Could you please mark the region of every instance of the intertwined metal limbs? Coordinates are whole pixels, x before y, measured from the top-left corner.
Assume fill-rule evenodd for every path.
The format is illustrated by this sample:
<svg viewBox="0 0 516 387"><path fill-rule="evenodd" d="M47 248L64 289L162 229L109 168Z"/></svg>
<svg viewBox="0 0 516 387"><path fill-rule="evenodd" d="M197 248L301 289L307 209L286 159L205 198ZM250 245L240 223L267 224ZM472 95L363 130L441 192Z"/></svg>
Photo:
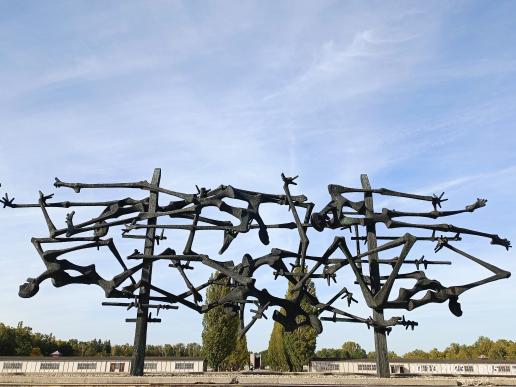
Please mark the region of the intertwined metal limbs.
<svg viewBox="0 0 516 387"><path fill-rule="evenodd" d="M181 304L202 314L222 304L230 313L239 314L242 335L270 308L276 307L272 317L290 331L307 324L320 333L323 320L363 323L375 329L377 353L386 351L385 333L396 325L414 328L418 324L403 317L383 318L384 309L413 309L429 303L449 302L450 312L459 317L462 313L458 297L468 289L503 278L510 277L510 273L469 254L452 245L464 235L486 237L494 244L509 248L510 242L496 235L447 224L409 223L398 219L407 217L436 219L473 211L486 205L486 200L480 199L458 211L440 211L444 196L423 196L382 189L371 189L366 175L361 176L362 188L351 188L334 185L328 187L331 200L320 212L313 212L314 206L304 195L292 195L290 189L297 179L282 175L284 194L264 194L222 185L214 189L198 188L196 193L181 193L160 187L160 170L156 168L152 181L100 184L70 183L55 179L55 188L71 188L78 194L83 189L133 189L147 192L142 199L127 198L101 202L51 202L53 195L39 194L38 204L18 204L6 194L0 201L4 207L17 208L40 207L50 233L48 237L33 238L32 242L46 267L43 273L20 286L19 296L31 297L37 293L41 282L49 278L56 288L74 283L99 285L108 299L120 299L124 302L106 302L102 304L137 308L137 319L126 319L137 323L132 373L142 374L147 322L162 321L151 316L148 309L176 309ZM297 252L272 247L268 254L258 257L246 254L239 260L218 260L194 247L195 233L206 231L221 232L222 242L219 254L227 253L234 239L256 228L262 245L269 245L269 232L275 229L296 230L299 236ZM420 242L435 243L435 253L441 250L460 255L492 272L490 276L469 284L446 286L428 277L424 270L433 265L448 265L452 262L410 257L414 245ZM305 289L310 279L323 279L330 285L337 282L338 271L348 268L353 272L368 307L374 311L372 317L360 317L334 305L340 299L345 299L348 307L357 300L343 284L337 285L334 296L323 302ZM66 259L80 250L101 250L113 256L120 266L120 273L109 279L102 278L94 265L81 266ZM292 284L295 295L293 299L280 298L256 287L255 272L263 267L271 267L275 278L282 277ZM373 194L430 202L434 210L427 212L402 212L384 208L381 212L374 212ZM180 294L157 286L152 282L152 264L158 260L167 260L171 268L179 273L186 288ZM338 233L325 252L308 255L309 239L306 232L313 227L316 231L349 229L354 234L350 239ZM65 227L57 228L50 215L49 208L100 207L98 217L75 224L73 210L66 215ZM292 222L267 224L260 213L260 205L269 203L284 206L293 216ZM108 234L116 227L121 229L122 238L144 239L144 250L123 255ZM225 281L229 278L231 290L224 298L209 304L203 304L202 290L211 284ZM170 245L155 253L153 249L166 243L165 230L186 230L188 236L180 254ZM198 264L208 266L218 273L202 284L194 284L187 273ZM430 235L403 235L377 236L377 226L393 229L404 228L415 233L427 230ZM233 217L234 222L202 215L209 206ZM396 298L390 296L397 279L414 280L412 288L400 287ZM246 304L253 304L256 308L250 318L245 317ZM415 264L416 271L400 272L407 264ZM313 307L309 313L300 306L304 299ZM343 195L363 195L363 200L353 201ZM158 195L170 200L167 204L159 205ZM379 362L379 373L384 376L388 370ZM246 206L236 207L230 199L240 200ZM44 249L47 244L60 245L60 249ZM360 241L367 243L367 251L361 251ZM388 268L388 274L381 275L380 266ZM347 241L354 241L354 247L349 247Z"/></svg>

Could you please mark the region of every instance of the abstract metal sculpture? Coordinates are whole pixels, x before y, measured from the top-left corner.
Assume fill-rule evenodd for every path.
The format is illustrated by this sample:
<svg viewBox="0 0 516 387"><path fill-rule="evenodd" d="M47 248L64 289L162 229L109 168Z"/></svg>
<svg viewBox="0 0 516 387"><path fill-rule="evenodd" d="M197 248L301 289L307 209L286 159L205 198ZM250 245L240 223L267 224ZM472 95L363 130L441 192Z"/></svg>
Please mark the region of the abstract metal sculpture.
<svg viewBox="0 0 516 387"><path fill-rule="evenodd" d="M495 235L446 224L429 224L409 223L396 220L403 217L436 219L475 210L486 205L486 200L480 199L460 211L439 211L444 196L422 196L383 189L371 189L366 175L361 175L362 189L332 185L328 187L331 200L320 212L313 212L314 206L304 195L292 196L289 186L296 185L295 179L282 175L284 194L277 195L248 191L228 186L221 186L212 190L198 187L195 194L180 193L160 187L161 169L155 169L151 182L95 184L68 183L55 178L55 188L67 187L78 193L83 189L137 189L149 193L142 199L127 198L102 202L48 202L54 197L40 192L38 204L17 204L6 194L0 201L4 207L17 208L40 207L49 231L49 237L33 238L32 242L47 268L38 278L30 278L20 286L19 295L26 298L36 294L42 281L50 278L55 287L71 284L94 284L101 287L108 299L121 299L125 302L103 302L107 306L120 306L137 309L136 319L125 319L136 324L131 375L142 375L148 323L162 321L149 313L149 309L178 309L178 303L202 314L221 304L231 313L239 314L242 336L271 307L281 307L283 312L274 311L273 318L290 331L304 325L312 326L318 333L322 332L322 321L358 322L374 328L378 376L389 376L386 335L396 325L414 328L417 324L402 317L384 318L384 309L413 309L426 304L448 302L450 310L456 317L462 314L459 296L468 289L509 276L509 272L500 269L453 246L451 242L460 241L463 234L489 238L491 243L509 248L510 242ZM299 235L299 244L297 252L274 248L266 255L255 258L246 253L239 262L214 260L207 254L194 252L193 243L197 231L222 231L223 239L219 254L225 253L236 237L257 228L260 241L265 245L269 245L269 229L296 229ZM428 278L423 270L430 265L448 265L452 262L408 258L414 243L421 242L436 242L435 252L444 249L460 255L482 266L494 274L486 278L469 284L446 287L439 282ZM346 287L341 288L330 300L323 302L306 290L307 280L317 278L336 283L337 271L349 266L353 272L367 305L374 313L365 319L333 306L339 298L346 299L348 308L356 300ZM123 270L111 279L102 278L94 265L81 266L61 257L92 248L109 250ZM308 255L308 229L312 227L319 232L328 229L348 229L354 233L355 251L351 252L344 236L338 236L322 255ZM256 288L254 274L262 267L271 267L275 278L282 277L292 283L297 296L293 299L275 297L266 290ZM401 212L384 208L379 214L373 210L373 194L432 202L433 212ZM152 281L153 261L168 260L170 267L178 271L187 289L179 295L158 287ZM49 208L73 208L78 207L102 207L99 215L85 222L74 223L74 210L67 214L64 228L57 228L49 214ZM121 227L122 238L144 239L143 254L137 250L124 258L140 262L130 268L109 234L114 227ZM293 217L292 223L266 224L260 213L260 205L265 203L287 206ZM156 254L154 248L167 238L163 234L166 229L188 230L188 237L181 255L169 246ZM210 285L231 278L231 290L223 299L203 305L201 291ZM196 287L186 274L196 262L216 270L218 274ZM431 236L415 236L408 233L401 236L376 236L376 227L379 223L390 229L430 230ZM215 207L235 218L237 223L202 216L203 209ZM412 279L416 283L409 289L401 287L396 298L389 298L396 279ZM254 304L257 308L249 322L245 324L245 304ZM44 250L43 245L73 243L72 247ZM247 203L247 207L238 207L228 204L227 199L236 199ZM307 313L301 306L302 299L306 299L316 312ZM157 199L160 194L174 199L161 207ZM342 194L363 194L364 199L354 202ZM415 264L416 271L399 273L404 264ZM188 219L188 224L167 224L166 219ZM380 259L378 254L394 254L396 249L402 249L398 256ZM380 275L380 265L391 268L389 275ZM361 252L360 241L367 243L367 251ZM339 250L345 257L332 257ZM421 298L413 298L422 291L427 291ZM377 246L378 240L387 240L385 244ZM298 211L304 210L302 221ZM144 230L146 234L138 234L136 230ZM436 232L445 233L437 238ZM359 232L365 227L365 235Z"/></svg>

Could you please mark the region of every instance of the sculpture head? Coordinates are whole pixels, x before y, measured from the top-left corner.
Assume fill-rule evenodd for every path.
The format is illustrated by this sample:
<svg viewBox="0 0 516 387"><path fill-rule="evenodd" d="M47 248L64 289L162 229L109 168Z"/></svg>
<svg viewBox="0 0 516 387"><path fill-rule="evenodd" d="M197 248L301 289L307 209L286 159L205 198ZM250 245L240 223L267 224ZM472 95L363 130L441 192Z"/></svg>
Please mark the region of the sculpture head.
<svg viewBox="0 0 516 387"><path fill-rule="evenodd" d="M267 231L266 227L260 227L258 234L259 236L260 241L265 245L268 245L270 242L269 236Z"/></svg>
<svg viewBox="0 0 516 387"><path fill-rule="evenodd" d="M326 226L327 226L325 214L314 212L311 216L311 222L314 229L320 232L323 231Z"/></svg>
<svg viewBox="0 0 516 387"><path fill-rule="evenodd" d="M461 304L458 301L458 296L454 296L456 297L451 297L449 300L449 309L454 315L458 317L462 316Z"/></svg>
<svg viewBox="0 0 516 387"><path fill-rule="evenodd" d="M316 315L310 314L309 317L309 321L310 325L317 333L318 334L322 333L323 329L322 324L318 317Z"/></svg>
<svg viewBox="0 0 516 387"><path fill-rule="evenodd" d="M29 298L35 295L39 290L39 285L35 278L28 278L26 283L20 285L19 290L19 296L23 298Z"/></svg>

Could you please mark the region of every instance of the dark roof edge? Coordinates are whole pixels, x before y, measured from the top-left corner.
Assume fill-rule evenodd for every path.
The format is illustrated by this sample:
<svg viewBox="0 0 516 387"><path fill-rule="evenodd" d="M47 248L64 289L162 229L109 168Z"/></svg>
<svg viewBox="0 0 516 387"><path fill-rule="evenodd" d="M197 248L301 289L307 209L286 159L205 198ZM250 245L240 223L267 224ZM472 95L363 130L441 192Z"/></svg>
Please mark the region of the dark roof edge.
<svg viewBox="0 0 516 387"><path fill-rule="evenodd" d="M422 363L451 364L449 363L458 364L516 364L516 360L502 360L480 359L465 360L451 359L405 359L401 358L399 359L390 359L389 362L392 363ZM374 363L376 359L353 359L331 358L313 358L309 361L334 361L354 363L360 362L361 363L365 362L368 363Z"/></svg>

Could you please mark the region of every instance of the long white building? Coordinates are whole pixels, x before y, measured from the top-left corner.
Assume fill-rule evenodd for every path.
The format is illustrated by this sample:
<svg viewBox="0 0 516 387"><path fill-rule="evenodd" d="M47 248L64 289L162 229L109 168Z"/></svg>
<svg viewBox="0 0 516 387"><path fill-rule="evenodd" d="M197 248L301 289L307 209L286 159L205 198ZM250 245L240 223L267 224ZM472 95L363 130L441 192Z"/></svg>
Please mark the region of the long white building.
<svg viewBox="0 0 516 387"><path fill-rule="evenodd" d="M103 374L108 373L130 373L131 359L126 357L0 357L0 373L61 373L65 374L88 373L92 374L97 373ZM146 357L144 367L145 374L193 373L206 371L206 361L202 358L178 358L156 357Z"/></svg>
<svg viewBox="0 0 516 387"><path fill-rule="evenodd" d="M391 374L398 374L429 375L464 375L505 376L516 376L516 361L503 361L481 360L462 361L456 360L419 360L397 359L390 361ZM359 374L376 374L376 365L374 360L370 359L351 360L320 358L313 358L309 364L309 372L334 373Z"/></svg>
<svg viewBox="0 0 516 387"><path fill-rule="evenodd" d="M131 365L131 359L126 357L0 357L0 374L32 374L36 373L59 374L129 374ZM390 362L391 374L424 375L502 376L516 376L516 361L501 361L481 360L467 361L445 360L419 360L397 359ZM144 370L145 374L200 373L207 371L206 361L202 358L182 358L148 357L145 360ZM320 373L345 374L376 374L376 365L374 361L369 359L352 360L334 359L316 359L311 360L309 364L309 372Z"/></svg>

